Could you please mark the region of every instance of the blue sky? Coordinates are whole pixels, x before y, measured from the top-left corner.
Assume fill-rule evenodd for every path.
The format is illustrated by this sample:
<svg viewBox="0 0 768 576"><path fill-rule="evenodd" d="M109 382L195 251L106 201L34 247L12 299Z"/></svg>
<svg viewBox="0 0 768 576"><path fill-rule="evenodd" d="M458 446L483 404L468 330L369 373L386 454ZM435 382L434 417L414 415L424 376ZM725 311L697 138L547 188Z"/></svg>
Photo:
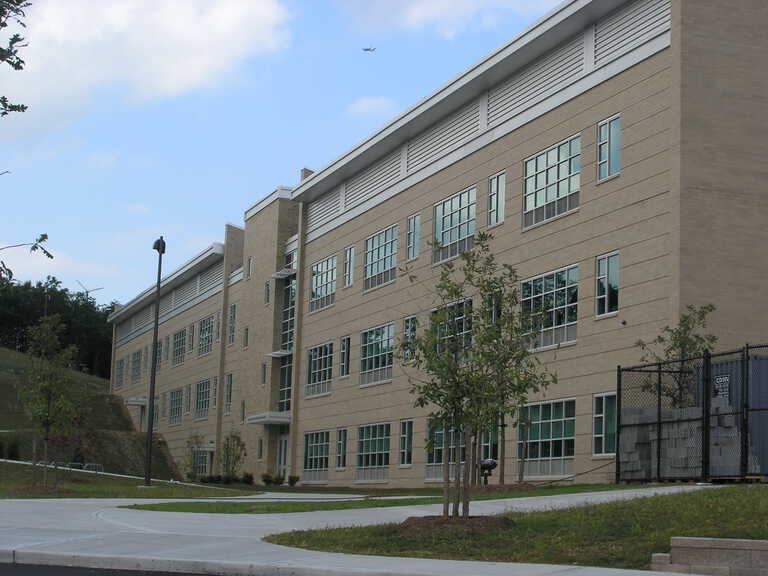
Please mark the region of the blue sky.
<svg viewBox="0 0 768 576"><path fill-rule="evenodd" d="M556 0L190 0L35 0L28 10L24 72L0 70L0 93L30 106L28 112L0 119L0 171L12 171L0 177L0 246L29 240L46 231L54 261L19 249L0 253L20 280L37 280L53 274L69 289L104 287L92 295L100 302L126 301L153 282L155 255L150 246L163 233L168 245L164 268L167 273L222 236L225 222L242 225L243 211L278 185L295 185L301 167L320 168L555 6ZM361 51L372 44L375 54Z"/></svg>

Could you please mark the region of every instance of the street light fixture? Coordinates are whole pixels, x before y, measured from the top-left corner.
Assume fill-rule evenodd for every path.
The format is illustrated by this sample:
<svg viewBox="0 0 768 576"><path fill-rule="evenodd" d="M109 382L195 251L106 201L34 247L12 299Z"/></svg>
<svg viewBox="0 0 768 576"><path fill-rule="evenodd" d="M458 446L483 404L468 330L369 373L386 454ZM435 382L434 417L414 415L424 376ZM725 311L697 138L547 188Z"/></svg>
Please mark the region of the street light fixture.
<svg viewBox="0 0 768 576"><path fill-rule="evenodd" d="M153 247L158 253L157 281L156 285L154 319L153 332L149 391L147 404L148 408L148 416L146 440L144 486L151 487L151 468L152 442L154 423L156 370L158 359L158 351L157 347L159 318L161 273L162 267L162 259L166 246L164 239L161 235L160 238L154 242Z"/></svg>

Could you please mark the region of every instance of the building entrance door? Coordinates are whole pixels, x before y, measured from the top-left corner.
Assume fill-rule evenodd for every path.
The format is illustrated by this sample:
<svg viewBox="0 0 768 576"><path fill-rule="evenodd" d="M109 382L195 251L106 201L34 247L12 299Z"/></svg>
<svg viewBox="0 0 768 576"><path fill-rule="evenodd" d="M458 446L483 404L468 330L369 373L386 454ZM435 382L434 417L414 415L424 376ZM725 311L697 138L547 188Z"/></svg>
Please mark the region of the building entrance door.
<svg viewBox="0 0 768 576"><path fill-rule="evenodd" d="M287 473L288 451L288 442L289 434L285 433L281 433L278 438L277 463L277 472L279 476L286 480Z"/></svg>

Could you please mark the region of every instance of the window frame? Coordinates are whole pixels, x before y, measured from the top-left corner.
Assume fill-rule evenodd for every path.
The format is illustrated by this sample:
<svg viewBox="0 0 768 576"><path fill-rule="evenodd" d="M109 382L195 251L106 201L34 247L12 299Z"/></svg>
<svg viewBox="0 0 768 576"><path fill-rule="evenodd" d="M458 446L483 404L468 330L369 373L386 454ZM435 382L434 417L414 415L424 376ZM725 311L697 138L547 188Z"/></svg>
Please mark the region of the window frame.
<svg viewBox="0 0 768 576"><path fill-rule="evenodd" d="M621 174L621 112L597 123L596 144L596 181L598 184ZM614 139L611 130L612 124L618 120L618 145L616 159L612 153ZM606 126L605 140L601 136L601 127ZM602 177L600 171L602 166L606 166L606 174ZM605 158L601 160L601 148L605 146ZM615 158L616 165L612 166Z"/></svg>
<svg viewBox="0 0 768 576"><path fill-rule="evenodd" d="M395 281L397 276L397 266L399 225L395 223L372 234L365 239L364 243L363 292ZM385 267L391 259L391 266Z"/></svg>
<svg viewBox="0 0 768 576"><path fill-rule="evenodd" d="M336 469L345 469L347 466L347 452L348 432L348 428L336 428Z"/></svg>
<svg viewBox="0 0 768 576"><path fill-rule="evenodd" d="M224 395L224 404L223 411L224 415L231 415L232 399L233 385L234 377L232 372L225 374Z"/></svg>
<svg viewBox="0 0 768 576"><path fill-rule="evenodd" d="M358 426L357 439L357 469L388 468L390 464L391 446L391 422L378 422L380 423L366 424ZM369 430L376 433L368 435L362 431ZM379 435L380 432L386 431L386 435ZM383 446L378 446L380 441Z"/></svg>
<svg viewBox="0 0 768 576"><path fill-rule="evenodd" d="M207 418L210 412L212 383L210 378L206 378L195 383L195 396L194 419L197 420Z"/></svg>
<svg viewBox="0 0 768 576"><path fill-rule="evenodd" d="M330 463L330 430L321 430L319 431L304 432L304 447L303 470L307 471L314 470L327 471Z"/></svg>
<svg viewBox="0 0 768 576"><path fill-rule="evenodd" d="M399 466L404 467L410 467L413 463L413 429L414 419L404 419L400 421L399 454L398 458Z"/></svg>
<svg viewBox="0 0 768 576"><path fill-rule="evenodd" d="M178 366L183 364L185 360L187 344L186 341L187 331L186 328L173 333L173 348L172 367Z"/></svg>
<svg viewBox="0 0 768 576"><path fill-rule="evenodd" d="M576 263L552 270L523 279L520 285L520 302L522 314L526 314L526 302L531 302L529 309L532 316L536 314L535 305L536 298L540 298L543 305L546 296L551 295L552 307L547 309L541 308L542 315L551 312L553 321L551 326L542 323L534 340L531 344L531 350L541 350L560 345L576 343L578 339L579 285L581 277L580 270L580 264ZM575 306L575 320L568 321L568 309ZM563 310L564 323L556 325L557 312ZM569 289L575 285L575 302L569 302ZM557 280L559 273L564 273L565 285L558 287ZM553 276L553 284L551 289L547 289L545 278L549 276ZM544 333L550 329L552 334L552 341L545 343ZM556 337L559 328L563 329L564 339L557 342ZM570 283L570 271L576 269L576 276L575 283ZM535 285L537 281L541 281L542 291L535 294ZM559 291L564 291L564 296L561 304L557 304ZM530 295L526 297L526 284L530 284ZM568 334L570 326L573 326L573 337L569 338Z"/></svg>
<svg viewBox="0 0 768 576"><path fill-rule="evenodd" d="M538 408L540 418L535 422L529 421L529 427L526 447L528 451L525 458L526 463L535 461L576 460L575 443L577 437L576 430L576 397L563 397L544 401L530 402L523 407L529 415L531 408ZM519 460L522 442L518 425L516 442L517 446L516 456ZM553 457L555 441L561 441L562 455ZM561 432L559 437L554 437L553 422L561 422ZM537 438L531 440L531 429L534 423L539 425L539 433ZM550 425L549 437L544 439L541 426L542 422ZM539 447L545 442L549 442L549 456L542 456L543 451ZM573 421L572 435L566 436L566 421ZM556 404L562 404L562 415L556 419L554 413ZM532 442L537 442L536 457L530 456L530 447ZM550 417L546 421L543 417L544 406L549 406ZM573 416L567 416L567 406L571 402L573 406ZM567 440L572 440L572 454L567 454ZM531 477L559 477L562 475L531 475Z"/></svg>
<svg viewBox="0 0 768 576"><path fill-rule="evenodd" d="M618 437L617 432L617 396L616 392L606 392L593 394L592 407L592 456L616 456L616 445ZM614 450L611 452L605 451L606 428L605 427L605 398L613 398L614 404L614 425L613 438ZM596 444L599 437L603 449L600 453L596 449ZM602 403L602 409L599 415L597 411L597 402L599 398ZM597 433L597 423L599 417L602 429L600 434Z"/></svg>
<svg viewBox="0 0 768 576"><path fill-rule="evenodd" d="M440 201L433 204L433 231L434 247L432 263L437 264L455 258L461 253L471 250L474 245L474 235L476 231L477 185L472 185ZM456 239L444 244L444 237L446 233L457 229ZM461 215L465 209L469 215L467 220L461 222ZM463 194L467 194L468 201L466 205L461 205ZM446 229L441 228L447 217L451 225ZM461 237L461 226L466 226L467 233ZM453 217L458 213L457 224L453 226ZM453 199L457 200L457 208L453 209ZM446 214L445 209L447 205L450 211ZM438 207L440 212L438 217Z"/></svg>
<svg viewBox="0 0 768 576"><path fill-rule="evenodd" d="M601 318L614 316L619 313L620 305L620 294L621 290L620 283L620 258L619 251L616 250L611 252L597 256L595 259L595 318ZM616 256L616 282L617 286L616 295L616 310L608 310L610 302L609 297L610 263L610 259ZM600 264L601 259L606 261L606 272L603 276L599 274ZM602 296L599 294L600 282L601 279L605 279L605 292ZM599 303L601 299L605 301L605 312L599 313Z"/></svg>
<svg viewBox="0 0 768 576"><path fill-rule="evenodd" d="M343 274L343 287L351 287L354 283L355 252L355 245L345 247L344 251Z"/></svg>
<svg viewBox="0 0 768 576"><path fill-rule="evenodd" d="M360 351L360 386L366 386L384 383L392 380L393 376L394 354L394 323L391 322L375 326L361 332L360 337L361 346ZM366 335L373 333L383 330L381 340L366 340ZM377 345L381 351L375 352ZM387 341L390 348L385 349ZM383 363L378 360L384 356Z"/></svg>
<svg viewBox="0 0 768 576"><path fill-rule="evenodd" d="M333 342L329 341L312 347L307 350L308 361L307 364L307 379L304 390L305 397L314 397L329 394L333 377L333 365L334 359ZM314 352L318 355L314 358L312 357Z"/></svg>
<svg viewBox="0 0 768 576"><path fill-rule="evenodd" d="M197 356L203 356L213 352L214 334L214 329L215 315L212 314L204 318L203 318L198 321L198 337Z"/></svg>
<svg viewBox="0 0 768 576"><path fill-rule="evenodd" d="M501 171L488 177L488 199L487 222L488 227L490 228L504 223L505 215L506 179L506 171ZM496 190L494 191L493 186L494 182L496 185Z"/></svg>
<svg viewBox="0 0 768 576"><path fill-rule="evenodd" d="M182 423L183 415L183 404L184 388L177 388L170 392L168 415L168 422L169 426L175 425L179 425Z"/></svg>
<svg viewBox="0 0 768 576"><path fill-rule="evenodd" d="M340 338L339 367L339 377L346 377L350 375L351 361L350 363L351 340L351 336L347 335Z"/></svg>
<svg viewBox="0 0 768 576"><path fill-rule="evenodd" d="M237 303L233 303L229 305L228 316L228 324L227 328L228 332L227 339L227 345L234 344L236 337L236 327L237 307Z"/></svg>
<svg viewBox="0 0 768 576"><path fill-rule="evenodd" d="M406 233L406 262L407 262L417 259L420 254L421 230L421 213L416 213L411 215L407 218Z"/></svg>
<svg viewBox="0 0 768 576"><path fill-rule="evenodd" d="M335 302L335 298L337 279L337 256L334 254L316 262L310 266L309 313L316 312L332 306Z"/></svg>

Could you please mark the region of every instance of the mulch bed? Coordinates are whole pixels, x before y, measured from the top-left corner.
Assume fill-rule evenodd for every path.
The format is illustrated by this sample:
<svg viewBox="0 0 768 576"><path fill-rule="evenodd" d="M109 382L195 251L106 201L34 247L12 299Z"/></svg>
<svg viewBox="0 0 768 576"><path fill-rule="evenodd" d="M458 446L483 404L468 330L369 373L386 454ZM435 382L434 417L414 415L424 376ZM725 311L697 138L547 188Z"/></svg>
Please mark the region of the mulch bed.
<svg viewBox="0 0 768 576"><path fill-rule="evenodd" d="M400 524L398 530L400 536L407 538L416 538L434 534L472 534L511 529L515 524L512 519L502 516L471 516L467 518L445 518L441 516L425 516L423 517L410 517Z"/></svg>

